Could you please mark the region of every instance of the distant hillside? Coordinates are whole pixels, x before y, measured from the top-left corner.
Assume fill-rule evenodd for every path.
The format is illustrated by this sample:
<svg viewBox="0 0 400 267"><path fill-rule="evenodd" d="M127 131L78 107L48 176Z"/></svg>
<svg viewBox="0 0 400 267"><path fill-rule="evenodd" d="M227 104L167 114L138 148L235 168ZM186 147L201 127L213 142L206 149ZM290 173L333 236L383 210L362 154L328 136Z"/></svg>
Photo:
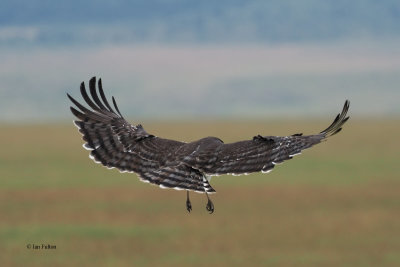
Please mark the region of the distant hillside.
<svg viewBox="0 0 400 267"><path fill-rule="evenodd" d="M351 99L351 116L387 116L400 114L400 62L399 43L386 44L356 43L345 45L341 44L320 46L310 45L272 46L136 46L82 47L19 49L8 49L4 51L0 65L0 121L17 121L59 119L71 119L66 91L81 100L79 86L82 80L86 82L93 76L102 77L107 96L115 95L123 114L138 120L145 117L159 118L268 118L281 116L292 117L323 117L336 115L346 99Z"/></svg>

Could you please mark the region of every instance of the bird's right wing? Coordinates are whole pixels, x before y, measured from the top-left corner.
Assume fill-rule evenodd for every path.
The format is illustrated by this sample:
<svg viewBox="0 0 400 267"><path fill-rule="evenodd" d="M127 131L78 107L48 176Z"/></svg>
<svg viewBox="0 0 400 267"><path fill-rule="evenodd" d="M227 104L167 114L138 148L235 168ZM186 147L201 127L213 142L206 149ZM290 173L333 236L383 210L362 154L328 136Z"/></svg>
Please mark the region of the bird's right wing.
<svg viewBox="0 0 400 267"><path fill-rule="evenodd" d="M146 132L141 125L133 125L127 122L121 114L116 104L114 97L112 99L114 105L115 111L108 102L103 92L101 80L98 81L98 93L96 89L96 79L94 76L89 83L91 99L87 93L83 82L80 89L85 102L91 107L91 110L82 105L68 94L69 99L74 103L78 110L73 107L70 108L72 112L78 119L74 121L85 141L84 148L91 151L90 156L94 161L103 165L109 168L116 168L123 172L134 172L138 174L142 180L158 184L154 176L146 175L163 166L168 154L181 147L185 143L167 139L159 138Z"/></svg>
<svg viewBox="0 0 400 267"><path fill-rule="evenodd" d="M339 132L342 126L350 117L346 117L349 107L349 101L346 101L343 108L342 112L338 114L333 122L328 128L317 134L304 136L301 134L296 134L289 136L256 136L251 140L244 141L228 144L223 144L220 148L214 165L203 171L209 175L234 174L239 175L249 173L262 171L263 172L268 172L272 170L276 164L282 163L284 161L290 159L295 155L299 154L302 150L306 149Z"/></svg>

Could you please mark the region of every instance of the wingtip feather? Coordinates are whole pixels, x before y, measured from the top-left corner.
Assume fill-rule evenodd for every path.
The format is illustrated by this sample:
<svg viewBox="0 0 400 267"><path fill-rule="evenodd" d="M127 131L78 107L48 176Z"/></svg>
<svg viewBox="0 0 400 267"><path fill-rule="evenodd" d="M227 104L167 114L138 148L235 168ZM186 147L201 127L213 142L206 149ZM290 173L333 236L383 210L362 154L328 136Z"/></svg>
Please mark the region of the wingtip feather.
<svg viewBox="0 0 400 267"><path fill-rule="evenodd" d="M121 117L122 118L123 118L122 114L120 112L118 107L116 103L116 101L114 97L115 96L112 96L112 100L115 108L118 113Z"/></svg>
<svg viewBox="0 0 400 267"><path fill-rule="evenodd" d="M343 123L347 122L350 117L348 116L346 117L348 111L350 106L350 101L348 100L346 100L343 107L342 111L336 116L332 124L327 128L321 132L320 133L324 135L326 139L326 137L334 135L341 131L342 128L341 127L345 124Z"/></svg>

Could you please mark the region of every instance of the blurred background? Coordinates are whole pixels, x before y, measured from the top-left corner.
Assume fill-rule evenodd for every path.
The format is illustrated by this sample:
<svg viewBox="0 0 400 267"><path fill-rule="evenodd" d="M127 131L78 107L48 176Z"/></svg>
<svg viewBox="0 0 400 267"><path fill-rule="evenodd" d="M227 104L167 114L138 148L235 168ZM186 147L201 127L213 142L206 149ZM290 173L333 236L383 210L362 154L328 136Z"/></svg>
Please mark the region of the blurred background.
<svg viewBox="0 0 400 267"><path fill-rule="evenodd" d="M400 125L400 2L396 0L319 1L315 0L184 1L180 0L114 1L75 1L3 0L0 4L0 211L0 242L2 250L0 261L10 266L51 264L61 266L74 264L97 265L201 265L344 266L396 266L400 264L400 188L398 160ZM213 196L216 212L211 216L205 212L205 196L196 194L192 196L193 212L188 215L185 209L185 194L140 183L134 175L108 171L90 161L77 131L72 125L66 92L79 99L79 85L93 76L101 77L107 96L115 95L122 113L134 123L143 123L147 131L160 136L187 141L215 134L227 143L250 138L255 135L287 135L299 132L314 133L325 128L341 109L345 99L351 99L350 120L341 134L286 163L267 175L256 174L244 177L218 177L211 181L218 194ZM58 246L52 250L27 249L28 244Z"/></svg>
<svg viewBox="0 0 400 267"><path fill-rule="evenodd" d="M396 1L316 1L166 1L162 0L134 1L19 1L3 0L0 5L0 120L8 122L70 119L65 93L78 94L80 81L87 81L93 76L102 77L108 93L115 95L126 113L136 118L183 117L224 117L260 118L280 116L327 114L336 109L348 98L352 100L352 114L371 116L399 115L400 83L400 4Z"/></svg>

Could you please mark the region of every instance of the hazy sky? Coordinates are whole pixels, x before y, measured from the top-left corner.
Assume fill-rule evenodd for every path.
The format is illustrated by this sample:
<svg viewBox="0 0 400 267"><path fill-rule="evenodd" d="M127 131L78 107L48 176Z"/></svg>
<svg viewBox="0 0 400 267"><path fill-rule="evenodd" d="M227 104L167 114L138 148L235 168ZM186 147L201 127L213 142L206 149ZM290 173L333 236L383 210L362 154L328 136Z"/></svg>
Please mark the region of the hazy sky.
<svg viewBox="0 0 400 267"><path fill-rule="evenodd" d="M19 1L3 0L0 5L0 121L38 121L70 118L65 92L78 96L80 81L87 81L94 75L103 78L107 94L116 96L124 113L133 118L206 117L256 117L322 115L338 112L345 99L350 98L354 114L386 116L400 114L400 1L319 1L315 0L293 1L122 1Z"/></svg>

